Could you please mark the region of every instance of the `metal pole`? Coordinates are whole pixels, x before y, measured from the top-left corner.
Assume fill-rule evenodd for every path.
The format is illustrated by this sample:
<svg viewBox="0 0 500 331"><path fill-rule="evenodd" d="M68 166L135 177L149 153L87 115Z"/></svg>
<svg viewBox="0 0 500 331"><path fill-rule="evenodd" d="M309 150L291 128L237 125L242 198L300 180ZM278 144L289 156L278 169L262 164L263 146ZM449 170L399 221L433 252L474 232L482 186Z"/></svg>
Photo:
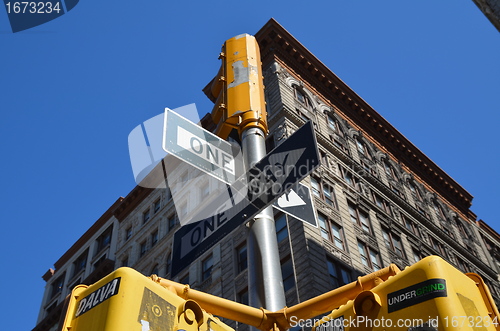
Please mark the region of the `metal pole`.
<svg viewBox="0 0 500 331"><path fill-rule="evenodd" d="M254 307L262 307L270 311L277 311L285 307L286 305L278 246L272 205L259 212L250 223L250 230L247 241L248 262L249 304ZM241 133L243 156L245 164L248 169L254 164L266 155L265 142L265 133L259 128L252 127L247 129Z"/></svg>

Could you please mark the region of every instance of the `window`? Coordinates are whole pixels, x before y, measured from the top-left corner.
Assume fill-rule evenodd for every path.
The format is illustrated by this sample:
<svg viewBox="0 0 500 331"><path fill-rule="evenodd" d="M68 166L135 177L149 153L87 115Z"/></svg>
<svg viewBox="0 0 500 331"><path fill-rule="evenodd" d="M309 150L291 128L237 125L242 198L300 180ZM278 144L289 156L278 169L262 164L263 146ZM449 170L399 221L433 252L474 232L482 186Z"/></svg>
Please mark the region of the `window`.
<svg viewBox="0 0 500 331"><path fill-rule="evenodd" d="M180 183L182 184L186 184L188 180L188 173L186 170L180 177Z"/></svg>
<svg viewBox="0 0 500 331"><path fill-rule="evenodd" d="M200 194L201 202L209 196L210 192L209 187L209 182L205 183L200 187Z"/></svg>
<svg viewBox="0 0 500 331"><path fill-rule="evenodd" d="M399 257L404 258L405 258L403 248L400 237L394 234L386 229L382 228L382 232L384 240L386 247L396 253Z"/></svg>
<svg viewBox="0 0 500 331"><path fill-rule="evenodd" d="M161 206L161 201L162 200L158 199L154 202L153 207L154 213L156 213L160 210Z"/></svg>
<svg viewBox="0 0 500 331"><path fill-rule="evenodd" d="M142 257L147 251L147 242L145 241L140 244L140 257Z"/></svg>
<svg viewBox="0 0 500 331"><path fill-rule="evenodd" d="M470 269L469 264L465 263L461 258L457 257L456 258L457 264L460 270L465 273L470 272L471 272L471 267Z"/></svg>
<svg viewBox="0 0 500 331"><path fill-rule="evenodd" d="M311 177L311 187L313 195L321 199L320 188L318 181L313 177Z"/></svg>
<svg viewBox="0 0 500 331"><path fill-rule="evenodd" d="M157 263L153 268L151 272L152 275L158 275L159 273L159 267Z"/></svg>
<svg viewBox="0 0 500 331"><path fill-rule="evenodd" d="M391 215L392 215L392 210L391 212L390 204L383 198L377 194L373 192L372 196L373 200L377 206L378 207L388 214Z"/></svg>
<svg viewBox="0 0 500 331"><path fill-rule="evenodd" d="M321 214L318 213L318 219L320 227L321 235L324 238L329 240L330 238L328 228L327 221L326 217Z"/></svg>
<svg viewBox="0 0 500 331"><path fill-rule="evenodd" d="M342 250L345 250L343 232L342 227L331 221L327 217L322 214L318 213L318 219L321 233L322 237L331 241L335 244L336 247Z"/></svg>
<svg viewBox="0 0 500 331"><path fill-rule="evenodd" d="M338 122L333 116L327 115L327 124L331 132L330 137L333 143L340 149L345 152L348 152L344 141L342 136L343 134L342 130Z"/></svg>
<svg viewBox="0 0 500 331"><path fill-rule="evenodd" d="M129 226L125 231L125 237L127 241L132 235L132 226Z"/></svg>
<svg viewBox="0 0 500 331"><path fill-rule="evenodd" d="M313 195L319 198L325 202L329 205L335 208L337 208L337 204L335 195L333 187L323 181L319 181L315 178L311 176L311 186Z"/></svg>
<svg viewBox="0 0 500 331"><path fill-rule="evenodd" d="M356 138L356 143L359 154L360 152L363 155L367 154L366 153L366 151L364 143L357 139Z"/></svg>
<svg viewBox="0 0 500 331"><path fill-rule="evenodd" d="M51 299L55 297L57 295L62 292L63 286L64 285L65 273L62 275L54 281L51 285Z"/></svg>
<svg viewBox="0 0 500 331"><path fill-rule="evenodd" d="M432 247L443 257L447 258L448 256L445 248L443 244L438 241L433 237L429 236L429 239Z"/></svg>
<svg viewBox="0 0 500 331"><path fill-rule="evenodd" d="M399 185L400 184L393 185L395 184L391 184L389 185L392 191L401 198L406 200L406 196L405 195L400 189L397 185Z"/></svg>
<svg viewBox="0 0 500 331"><path fill-rule="evenodd" d="M443 210L441 206L436 202L434 202L433 205L435 211L438 218L442 220L445 220L446 218Z"/></svg>
<svg viewBox="0 0 500 331"><path fill-rule="evenodd" d="M280 242L286 238L288 237L288 233L286 215L282 213L277 216L275 221L276 227L277 241Z"/></svg>
<svg viewBox="0 0 500 331"><path fill-rule="evenodd" d="M464 238L470 238L472 235L472 229L469 229L469 231L466 230L465 225L461 219L457 218L456 217L456 221L457 227L461 236Z"/></svg>
<svg viewBox="0 0 500 331"><path fill-rule="evenodd" d="M172 262L172 254L170 253L167 254L166 263L166 274L170 274L171 270Z"/></svg>
<svg viewBox="0 0 500 331"><path fill-rule="evenodd" d="M495 250L495 246L492 241L483 236L482 237L482 238L487 249L490 253Z"/></svg>
<svg viewBox="0 0 500 331"><path fill-rule="evenodd" d="M285 258L281 263L282 274L283 278L283 284L285 292L291 289L295 286L295 279L294 274L293 265L292 261L290 257Z"/></svg>
<svg viewBox="0 0 500 331"><path fill-rule="evenodd" d="M82 280L79 276L74 282L73 280L73 284L69 286L68 285L68 290L71 291L78 285L82 284Z"/></svg>
<svg viewBox="0 0 500 331"><path fill-rule="evenodd" d="M413 255L413 259L415 263L419 261L425 257L425 255L419 251L414 250L412 251Z"/></svg>
<svg viewBox="0 0 500 331"><path fill-rule="evenodd" d="M338 133L339 132L338 125L338 124L334 118L330 116L327 116L328 125L331 130Z"/></svg>
<svg viewBox="0 0 500 331"><path fill-rule="evenodd" d="M417 205L416 208L419 213L428 219L430 219L430 216L429 215L421 206Z"/></svg>
<svg viewBox="0 0 500 331"><path fill-rule="evenodd" d="M308 108L312 108L312 106L311 102L304 92L299 88L296 85L294 89L295 94L295 98L305 107Z"/></svg>
<svg viewBox="0 0 500 331"><path fill-rule="evenodd" d="M420 237L420 233L418 228L416 224L408 218L404 216L402 216L405 226L410 232Z"/></svg>
<svg viewBox="0 0 500 331"><path fill-rule="evenodd" d="M419 189L418 189L414 183L410 182L409 183L410 191L411 191L413 198L417 201L423 201L422 196Z"/></svg>
<svg viewBox="0 0 500 331"><path fill-rule="evenodd" d="M371 234L371 228L368 214L365 212L361 210L356 206L351 203L348 203L348 207L351 220L354 224L356 224L361 227L362 231Z"/></svg>
<svg viewBox="0 0 500 331"><path fill-rule="evenodd" d="M332 186L331 186L327 184L323 184L323 197L325 202L329 205L333 207L337 208L335 194L333 189Z"/></svg>
<svg viewBox="0 0 500 331"><path fill-rule="evenodd" d="M158 241L158 230L155 230L151 235L151 246L157 245L156 244Z"/></svg>
<svg viewBox="0 0 500 331"><path fill-rule="evenodd" d="M109 228L104 231L97 239L96 241L97 243L96 250L94 256L94 257L98 254L106 247L110 244L111 240L112 232L112 226L109 227Z"/></svg>
<svg viewBox="0 0 500 331"><path fill-rule="evenodd" d="M247 305L249 304L249 301L248 290L246 287L244 290L240 291L237 295L237 302Z"/></svg>
<svg viewBox="0 0 500 331"><path fill-rule="evenodd" d="M359 179L353 175L353 173L347 170L342 167L339 167L341 173L344 180L348 185L352 187L356 190L359 191L360 189L359 183Z"/></svg>
<svg viewBox="0 0 500 331"><path fill-rule="evenodd" d="M398 180L398 178L397 173L393 167L388 161L384 161L383 163L385 171L386 174L388 179L394 180Z"/></svg>
<svg viewBox="0 0 500 331"><path fill-rule="evenodd" d="M180 279L179 283L182 284L189 284L189 273L187 274L181 278Z"/></svg>
<svg viewBox="0 0 500 331"><path fill-rule="evenodd" d="M241 245L236 249L237 257L237 270L238 274L247 269L247 262L248 264L247 257L247 248L246 243Z"/></svg>
<svg viewBox="0 0 500 331"><path fill-rule="evenodd" d="M179 214L181 218L182 218L187 215L188 211L187 202L184 202L179 208Z"/></svg>
<svg viewBox="0 0 500 331"><path fill-rule="evenodd" d="M333 289L334 289L349 283L352 282L351 274L349 270L330 259L327 259L327 265L330 278L330 284L332 288Z"/></svg>
<svg viewBox="0 0 500 331"><path fill-rule="evenodd" d="M104 254L93 264L94 270L95 270L99 268L99 266L107 260L106 254Z"/></svg>
<svg viewBox="0 0 500 331"><path fill-rule="evenodd" d="M73 272L72 277L75 277L78 273L84 269L85 269L87 261L88 254L88 250L87 250L79 256L75 261L73 264Z"/></svg>
<svg viewBox="0 0 500 331"><path fill-rule="evenodd" d="M297 89L295 89L296 96L297 100L300 100L298 101L305 104L307 99L305 95L302 93L304 92L302 92Z"/></svg>
<svg viewBox="0 0 500 331"><path fill-rule="evenodd" d="M498 296L498 290L490 280L485 277L486 276L481 275L481 276L488 287L493 295L494 296Z"/></svg>
<svg viewBox="0 0 500 331"><path fill-rule="evenodd" d="M58 302L57 301L55 302L46 309L47 314L55 310L55 309L58 305Z"/></svg>
<svg viewBox="0 0 500 331"><path fill-rule="evenodd" d="M173 215L167 218L168 229L169 233L175 226L177 222L176 216Z"/></svg>
<svg viewBox="0 0 500 331"><path fill-rule="evenodd" d="M357 149L360 155L370 160L372 159L368 148L366 144L361 140L358 138L357 137L356 142Z"/></svg>
<svg viewBox="0 0 500 331"><path fill-rule="evenodd" d="M442 223L441 224L442 229L449 237L454 238L455 238L455 236L453 230L449 226Z"/></svg>
<svg viewBox="0 0 500 331"><path fill-rule="evenodd" d="M374 271L380 270L381 268L381 264L379 254L371 248L370 248L365 244L359 241L358 242L358 248L361 258L362 264L367 267L373 270Z"/></svg>
<svg viewBox="0 0 500 331"><path fill-rule="evenodd" d="M121 261L121 266L124 267L128 267L129 265L128 256L124 257Z"/></svg>
<svg viewBox="0 0 500 331"><path fill-rule="evenodd" d="M212 272L213 266L213 256L211 253L207 258L202 261L202 281L204 281L210 278Z"/></svg>
<svg viewBox="0 0 500 331"><path fill-rule="evenodd" d="M146 211L144 211L142 216L143 224L144 224L149 221L150 217L150 211L149 209Z"/></svg>
<svg viewBox="0 0 500 331"><path fill-rule="evenodd" d="M275 148L276 146L274 136L275 135L269 134L266 139L265 141L266 151L269 152Z"/></svg>
<svg viewBox="0 0 500 331"><path fill-rule="evenodd" d="M298 109L297 110L298 114L300 117L304 122L307 122L311 119L308 116L303 113L305 112L303 112Z"/></svg>

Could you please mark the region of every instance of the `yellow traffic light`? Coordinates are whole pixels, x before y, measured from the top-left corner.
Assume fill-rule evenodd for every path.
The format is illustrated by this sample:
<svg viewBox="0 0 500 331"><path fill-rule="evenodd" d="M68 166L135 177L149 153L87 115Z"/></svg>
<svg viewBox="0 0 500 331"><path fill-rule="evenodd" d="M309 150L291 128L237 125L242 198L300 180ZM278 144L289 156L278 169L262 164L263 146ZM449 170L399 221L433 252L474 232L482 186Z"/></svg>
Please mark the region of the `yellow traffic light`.
<svg viewBox="0 0 500 331"><path fill-rule="evenodd" d="M354 300L350 300L323 318L315 326L315 331L326 330L457 330L500 330L498 318L498 311L488 290L478 275L474 274L465 275L437 256L430 256L409 267L370 290L360 292Z"/></svg>
<svg viewBox="0 0 500 331"><path fill-rule="evenodd" d="M240 133L249 128L254 127L260 128L266 135L268 130L267 123L267 115L265 107L264 89L259 46L255 38L247 34L242 34L228 40L224 43L220 57L222 64L217 76L205 87L204 92L215 104L212 114L212 118L217 126L215 134L226 140L232 130L236 129Z"/></svg>
<svg viewBox="0 0 500 331"><path fill-rule="evenodd" d="M91 286L81 285L75 287L70 298L61 330L66 331L120 331L124 330L151 331L174 331L178 330L195 331L207 330L220 331L235 331L210 314L216 315L256 327L261 330L283 331L292 327L309 327L316 321L315 317L338 307L314 325L315 331L358 330L500 330L499 314L488 288L477 274L470 273L465 275L437 256L430 256L402 271L393 265L365 276L359 277L357 281L293 306L273 312L248 306L191 289L186 285L182 285L156 276L146 277L130 268L120 268Z"/></svg>
<svg viewBox="0 0 500 331"><path fill-rule="evenodd" d="M130 268L120 268L91 286L79 285L72 290L65 318L61 330L66 331L121 331L126 330L135 331L170 331L179 330L194 331L203 330L234 331L212 315L205 313L195 301L182 299L173 292L160 285L149 278Z"/></svg>

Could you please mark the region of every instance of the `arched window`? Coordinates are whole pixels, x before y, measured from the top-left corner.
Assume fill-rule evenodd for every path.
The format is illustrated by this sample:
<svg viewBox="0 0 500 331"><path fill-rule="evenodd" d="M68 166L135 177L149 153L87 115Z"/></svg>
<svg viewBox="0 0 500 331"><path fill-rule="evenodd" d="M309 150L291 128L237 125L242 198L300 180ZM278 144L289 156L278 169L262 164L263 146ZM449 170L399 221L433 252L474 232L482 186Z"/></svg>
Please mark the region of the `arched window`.
<svg viewBox="0 0 500 331"><path fill-rule="evenodd" d="M411 181L409 181L409 187L413 197L416 201L423 201L422 195L419 188Z"/></svg>
<svg viewBox="0 0 500 331"><path fill-rule="evenodd" d="M336 133L340 133L339 125L337 121L333 116L327 115L327 122L329 127L332 131Z"/></svg>
<svg viewBox="0 0 500 331"><path fill-rule="evenodd" d="M338 119L332 114L327 113L325 119L326 117L326 123L328 127L328 133L332 142L340 149L349 154L349 149L346 141L344 137L343 127L341 125Z"/></svg>
<svg viewBox="0 0 500 331"><path fill-rule="evenodd" d="M445 220L446 218L444 211L440 204L436 201L434 201L433 206L437 216L440 220Z"/></svg>
<svg viewBox="0 0 500 331"><path fill-rule="evenodd" d="M296 86L294 86L294 91L295 97L305 108L312 109L312 104L310 100L304 91L300 88Z"/></svg>
<svg viewBox="0 0 500 331"><path fill-rule="evenodd" d="M396 181L398 180L398 176L397 173L392 165L386 160L383 162L385 171L388 179L396 180Z"/></svg>
<svg viewBox="0 0 500 331"><path fill-rule="evenodd" d="M359 154L365 157L370 160L372 159L370 151L368 147L364 141L360 138L359 137L355 139L356 141L357 151L358 149Z"/></svg>

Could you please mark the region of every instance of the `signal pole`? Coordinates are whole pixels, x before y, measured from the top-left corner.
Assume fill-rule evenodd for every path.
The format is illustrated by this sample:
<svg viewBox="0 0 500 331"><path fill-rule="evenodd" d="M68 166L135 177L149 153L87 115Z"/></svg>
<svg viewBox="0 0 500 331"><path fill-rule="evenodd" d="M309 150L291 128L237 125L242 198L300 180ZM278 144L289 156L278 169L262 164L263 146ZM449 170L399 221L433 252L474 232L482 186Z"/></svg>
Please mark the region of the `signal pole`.
<svg viewBox="0 0 500 331"><path fill-rule="evenodd" d="M265 140L268 131L260 51L255 37L246 34L242 34L228 40L224 43L220 57L223 62L218 74L204 90L208 97L216 103L212 113L212 117L217 125L214 133L226 140L232 130L237 130L242 144L243 158L247 170L266 155ZM272 207L270 206L263 210L249 222L249 232L247 243L249 286L249 304L254 307L261 307L271 311L278 311L286 306L274 217Z"/></svg>
<svg viewBox="0 0 500 331"><path fill-rule="evenodd" d="M247 240L248 264L249 304L254 307L262 307L272 311L278 311L286 306L280 260L279 255L275 224L272 206L268 206L250 222L250 229ZM241 138L242 142L243 156L247 167L258 161L266 154L264 133L259 128L251 128L244 131Z"/></svg>

